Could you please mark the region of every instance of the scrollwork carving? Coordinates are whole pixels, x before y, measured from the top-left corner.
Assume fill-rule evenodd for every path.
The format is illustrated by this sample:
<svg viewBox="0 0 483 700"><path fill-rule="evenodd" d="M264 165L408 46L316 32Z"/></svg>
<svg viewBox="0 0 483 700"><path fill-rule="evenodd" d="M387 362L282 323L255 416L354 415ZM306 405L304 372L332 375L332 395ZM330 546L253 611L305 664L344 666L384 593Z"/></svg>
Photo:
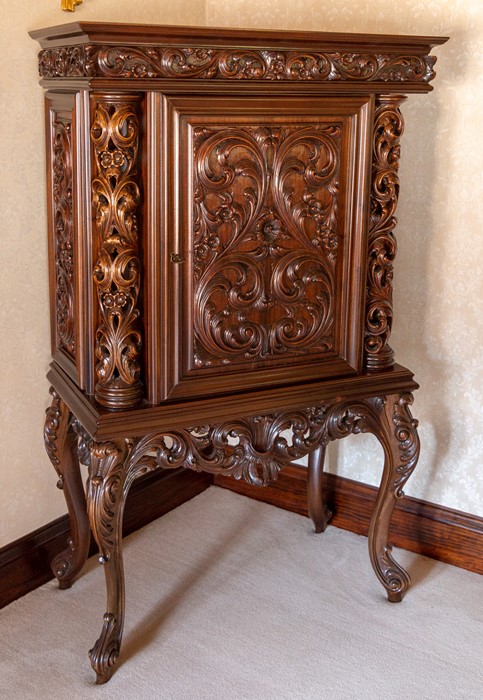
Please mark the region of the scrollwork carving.
<svg viewBox="0 0 483 700"><path fill-rule="evenodd" d="M96 672L98 685L108 681L119 658L121 637L122 632L117 617L111 613L105 613L103 620L103 626L100 637L96 642L94 646L89 652L89 656L93 670Z"/></svg>
<svg viewBox="0 0 483 700"><path fill-rule="evenodd" d="M394 431L395 437L399 446L399 458L396 470L396 477L393 484L396 497L400 498L404 496L403 487L406 482L412 473L418 461L420 449L420 443L417 431L418 421L412 418L409 408L413 402L413 398L412 394L402 394L394 404L392 421L394 426Z"/></svg>
<svg viewBox="0 0 483 700"><path fill-rule="evenodd" d="M88 500L89 516L94 537L99 545L99 560L103 563L108 562L116 542L120 537L113 523L120 505L123 501L123 493L125 477L125 461L126 451L125 442L118 444L111 442L99 443L93 442L91 446L88 487Z"/></svg>
<svg viewBox="0 0 483 700"><path fill-rule="evenodd" d="M321 445L348 435L369 432L379 434L380 417L385 405L383 399L332 402L294 411L287 411L228 421L219 424L176 430L124 441L123 448L113 442L94 444L91 455L90 500L96 510L96 521L101 523L97 536L104 544L101 557L108 560L113 540L111 517L122 491L126 495L133 480L141 474L160 468L174 469L183 466L198 471L225 475L244 480L251 484L261 486L276 478L279 471L284 466L306 455Z"/></svg>
<svg viewBox="0 0 483 700"><path fill-rule="evenodd" d="M419 455L419 438L417 432L417 422L412 418L409 408L413 399L411 393L389 396L381 418L381 424L378 436L385 453L384 472L373 513L369 531L369 549L372 563L376 574L386 589L390 602L397 602L401 600L410 585L410 576L392 557L392 548L388 541L389 525L396 501L404 495L402 488L416 466Z"/></svg>
<svg viewBox="0 0 483 700"><path fill-rule="evenodd" d="M56 115L52 125L52 182L54 237L55 295L56 345L74 359L76 354L74 298L74 236L72 202L73 177L72 168L72 123Z"/></svg>
<svg viewBox="0 0 483 700"><path fill-rule="evenodd" d="M155 46L149 47L87 45L45 49L39 53L39 72L43 78L76 77L171 78L238 80L305 81L365 81L391 83L426 83L433 79L435 57L427 55L402 55L356 52L302 52L286 50L241 49L230 49L195 47L175 47Z"/></svg>
<svg viewBox="0 0 483 700"><path fill-rule="evenodd" d="M228 127L196 128L194 132L194 279L196 298L193 305L195 329L195 365L206 367L309 352L326 353L334 348L334 317L335 271L338 243L338 207L341 131L339 124L318 126L280 127Z"/></svg>
<svg viewBox="0 0 483 700"><path fill-rule="evenodd" d="M363 399L334 400L307 408L229 420L221 423L150 434L143 437L102 443L92 442L88 488L88 507L92 531L99 545L100 561L104 564L108 591L108 604L101 634L89 655L99 683L104 683L110 678L119 657L124 617L124 582L121 550L122 514L131 483L140 475L159 468L176 468L182 466L198 471L227 475L261 486L276 478L280 469L294 460L324 448L329 441L360 433L373 433L382 444L385 454L384 474L371 525L369 544L372 562L376 573L386 589L390 600L399 600L410 582L406 572L392 559L390 546L387 542L389 522L396 498L401 495L401 487L414 467L417 456L416 422L412 420L408 408L412 396L406 395ZM331 513L312 503L312 512L317 513L319 530L324 528Z"/></svg>
<svg viewBox="0 0 483 700"><path fill-rule="evenodd" d="M97 401L109 407L120 408L136 404L142 396L140 368L141 335L138 324L139 311L137 307L140 284L140 261L138 249L138 208L140 204L140 193L136 169L139 143L139 121L137 113L138 98L128 97L107 99L97 105L91 130L91 138L95 153L97 172L92 184L93 204L96 214L96 231L100 251L94 271L94 281L97 288L100 316L100 322L96 333L97 379L95 394Z"/></svg>
<svg viewBox="0 0 483 700"><path fill-rule="evenodd" d="M368 269L365 326L365 365L368 370L386 370L394 364L394 354L388 343L391 331L393 315L392 298L393 263L396 255L396 241L393 231L396 224L395 212L399 193L399 184L398 171L400 150L399 143L403 130L403 119L398 104L405 98L392 97L386 98L380 97L374 118L374 130L370 224L368 250Z"/></svg>
<svg viewBox="0 0 483 700"><path fill-rule="evenodd" d="M46 410L46 417L44 427L44 444L47 454L59 477L57 487L63 489L63 478L61 460L62 445L59 445L59 434L65 430L65 424L66 418L65 414L66 408L62 400L51 386L50 391L52 398L51 404Z"/></svg>

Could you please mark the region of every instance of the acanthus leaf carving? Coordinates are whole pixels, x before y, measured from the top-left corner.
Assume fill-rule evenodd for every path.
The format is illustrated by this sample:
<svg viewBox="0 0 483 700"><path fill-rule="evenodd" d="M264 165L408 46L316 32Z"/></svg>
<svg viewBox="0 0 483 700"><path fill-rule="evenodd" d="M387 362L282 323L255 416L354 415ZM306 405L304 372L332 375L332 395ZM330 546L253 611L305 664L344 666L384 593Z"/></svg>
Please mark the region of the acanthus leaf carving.
<svg viewBox="0 0 483 700"><path fill-rule="evenodd" d="M55 330L57 347L65 352L74 360L76 353L74 286L74 233L72 192L73 188L72 155L72 122L56 114L52 124L52 180L54 240L55 292Z"/></svg>
<svg viewBox="0 0 483 700"><path fill-rule="evenodd" d="M338 239L338 206L341 127L337 124L285 127L262 126L194 128L194 280L195 366L207 367L270 357L311 352L326 353L334 348L334 297Z"/></svg>
<svg viewBox="0 0 483 700"><path fill-rule="evenodd" d="M96 333L97 381L95 395L97 400L108 407L121 408L136 404L142 396L140 357L142 341L139 325L139 311L137 307L140 287L140 262L138 246L138 210L141 198L137 174L139 139L138 98L116 97L111 100L107 97L97 104L91 129L91 139L94 147L97 170L92 187L99 252L93 275L98 297L100 320Z"/></svg>
<svg viewBox="0 0 483 700"><path fill-rule="evenodd" d="M342 52L301 52L292 50L240 49L158 46L149 47L88 45L43 49L39 55L39 73L44 78L75 77L171 78L238 80L304 81L365 81L391 83L426 83L433 80L435 57L428 55L401 55L352 51Z"/></svg>
<svg viewBox="0 0 483 700"><path fill-rule="evenodd" d="M373 161L372 168L371 209L368 248L368 265L365 321L364 362L368 370L386 370L394 365L394 354L388 342L392 327L393 311L392 301L393 291L393 266L397 245L393 230L396 224L395 214L399 192L399 182L398 173L400 149L399 143L403 130L403 118L398 106L404 97L379 97L374 119Z"/></svg>
<svg viewBox="0 0 483 700"><path fill-rule="evenodd" d="M96 535L103 543L102 558L108 558L114 535L111 520L121 493L125 497L134 479L143 474L159 468L175 469L182 466L198 471L229 476L260 486L275 480L280 469L314 450L321 444L353 434L369 432L377 435L385 403L384 399L334 401L302 409L231 420L216 424L150 434L141 438L128 439L119 443L93 443L91 450L90 483L90 500L96 510L96 521L100 529Z"/></svg>
<svg viewBox="0 0 483 700"><path fill-rule="evenodd" d="M418 425L418 421L413 418L409 409L413 402L413 395L408 393L400 396L394 403L392 423L394 427L394 434L399 446L399 457L394 484L395 494L398 499L404 497L403 487L411 475L418 461L420 449L420 443L417 429Z"/></svg>

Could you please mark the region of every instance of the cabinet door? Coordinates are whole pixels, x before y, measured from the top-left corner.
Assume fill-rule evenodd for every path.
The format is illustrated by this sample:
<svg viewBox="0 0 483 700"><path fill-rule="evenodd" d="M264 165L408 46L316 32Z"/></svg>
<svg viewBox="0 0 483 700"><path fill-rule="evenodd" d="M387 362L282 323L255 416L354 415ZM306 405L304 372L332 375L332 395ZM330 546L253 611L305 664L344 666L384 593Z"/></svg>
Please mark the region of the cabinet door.
<svg viewBox="0 0 483 700"><path fill-rule="evenodd" d="M172 97L163 99L162 162L166 163L166 179L161 190L159 229L151 234L163 238L154 247L160 257L150 292L157 300L158 317L153 317L155 341L151 347L161 368L157 394L160 399L217 394L354 374L361 369L370 151L369 133L372 108L370 97L303 97Z"/></svg>

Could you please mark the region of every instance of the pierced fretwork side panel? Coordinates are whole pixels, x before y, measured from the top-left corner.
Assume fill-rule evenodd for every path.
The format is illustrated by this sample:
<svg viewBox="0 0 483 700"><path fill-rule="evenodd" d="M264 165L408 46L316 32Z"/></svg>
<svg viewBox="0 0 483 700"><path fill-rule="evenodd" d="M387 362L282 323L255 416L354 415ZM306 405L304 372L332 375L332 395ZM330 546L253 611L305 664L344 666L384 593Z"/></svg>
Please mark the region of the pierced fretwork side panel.
<svg viewBox="0 0 483 700"><path fill-rule="evenodd" d="M334 353L337 260L339 240L339 193L341 137L341 123L335 123L281 126L254 125L250 126L225 125L193 128L194 261L193 272L194 363L196 367L214 367L300 355Z"/></svg>
<svg viewBox="0 0 483 700"><path fill-rule="evenodd" d="M66 354L75 363L76 353L75 305L74 292L74 233L73 210L73 190L72 115L66 112L52 112L51 129L52 185L52 214L53 234L52 238L53 276L53 302L54 348Z"/></svg>

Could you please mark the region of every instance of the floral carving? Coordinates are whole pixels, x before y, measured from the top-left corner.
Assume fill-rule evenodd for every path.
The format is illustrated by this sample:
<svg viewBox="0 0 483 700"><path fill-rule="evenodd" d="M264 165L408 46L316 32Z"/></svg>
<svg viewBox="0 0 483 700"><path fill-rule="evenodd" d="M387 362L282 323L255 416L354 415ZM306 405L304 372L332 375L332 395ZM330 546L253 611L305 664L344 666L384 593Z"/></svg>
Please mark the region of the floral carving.
<svg viewBox="0 0 483 700"><path fill-rule="evenodd" d="M138 223L137 212L140 202L140 193L136 168L139 142L139 125L136 100L117 98L97 105L91 130L91 137L95 152L97 172L92 184L93 204L96 214L96 231L100 251L94 271L94 277L99 301L100 321L96 334L97 378L96 397L99 402L110 407L125 407L137 403L141 397L140 367L141 335L138 326L139 312L137 308L140 282L140 262L138 250Z"/></svg>
<svg viewBox="0 0 483 700"><path fill-rule="evenodd" d="M403 119L398 106L402 98L380 98L374 118L374 132L370 223L368 253L368 266L365 331L365 367L370 370L382 370L391 367L394 363L393 352L388 343L393 320L392 295L393 264L396 254L396 241L393 231L396 224L395 212L397 205L399 190L398 170L400 150L399 143L403 130Z"/></svg>
<svg viewBox="0 0 483 700"><path fill-rule="evenodd" d="M338 236L337 227L341 134L340 126L336 124L293 127L230 127L196 128L194 134L194 281L196 296L193 307L196 338L195 364L204 367L289 354L326 353L334 348L334 302Z"/></svg>
<svg viewBox="0 0 483 700"><path fill-rule="evenodd" d="M39 73L44 78L69 77L181 78L237 80L338 81L375 81L389 83L428 83L434 76L435 57L426 55L401 55L353 52L303 52L286 50L236 49L155 46L149 47L88 45L45 49L39 53Z"/></svg>
<svg viewBox="0 0 483 700"><path fill-rule="evenodd" d="M72 123L56 115L53 123L52 146L52 176L53 198L54 243L56 345L74 359L76 354L74 297L74 266L73 262L74 238L72 200Z"/></svg>

